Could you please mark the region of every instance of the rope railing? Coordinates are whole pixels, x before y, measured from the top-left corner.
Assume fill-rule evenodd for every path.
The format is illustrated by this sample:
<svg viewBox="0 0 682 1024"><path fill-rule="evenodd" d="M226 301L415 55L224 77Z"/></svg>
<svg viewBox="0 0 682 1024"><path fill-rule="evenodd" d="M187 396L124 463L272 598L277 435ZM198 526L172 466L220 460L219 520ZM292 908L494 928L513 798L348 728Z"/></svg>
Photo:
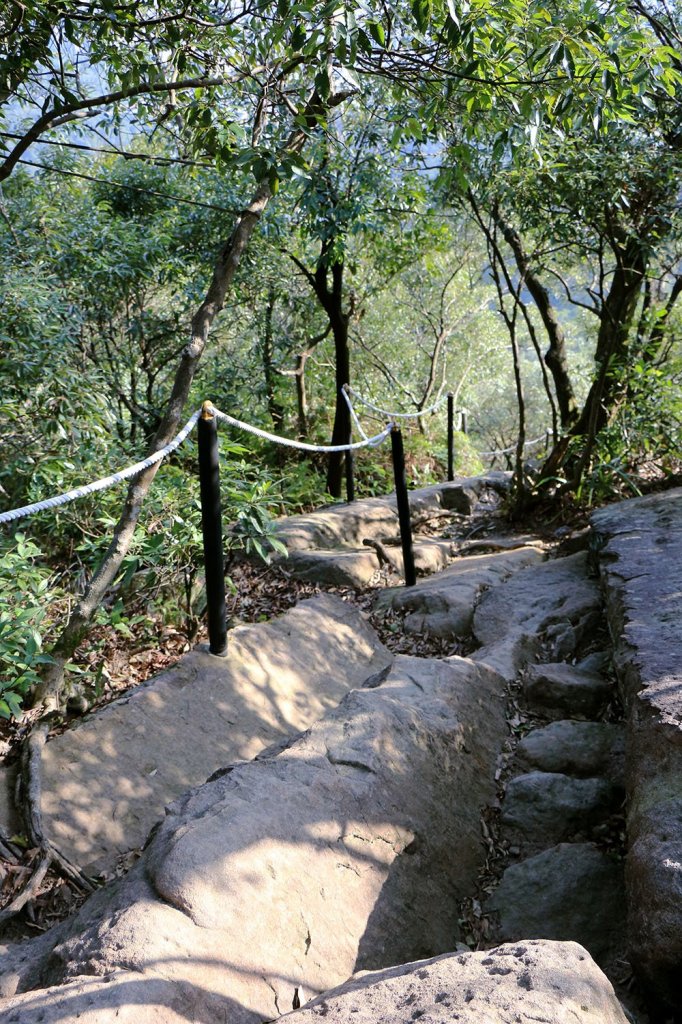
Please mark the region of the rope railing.
<svg viewBox="0 0 682 1024"><path fill-rule="evenodd" d="M448 395L443 395L430 407L409 413L388 411L377 406L355 392L350 385L346 384L342 390L346 394L354 398L358 402L385 418L392 421L400 419L414 419L429 415L435 412L447 401Z"/></svg>
<svg viewBox="0 0 682 1024"><path fill-rule="evenodd" d="M348 443L333 445L313 444L278 435L240 420L218 409L209 400L195 411L177 435L164 446L144 459L115 473L57 495L0 514L0 525L56 508L134 477L158 463L178 448L198 424L199 473L209 640L209 648L212 654L223 655L227 652L227 623L225 597L222 515L221 511L217 422L222 421L237 429L272 443L297 450L318 453L346 453L348 502L354 498L352 453L361 449L379 446L390 436L406 585L411 586L416 582L402 436L397 420L432 415L446 400L448 404L448 480L453 480L454 443L453 439L454 397L450 392L428 408L414 413L391 412L380 408L355 393L348 384L341 388L351 419L363 439L354 443L349 435ZM384 429L371 437L367 435L353 406L352 397L375 413L389 419ZM516 445L508 448L478 453L485 457L508 454L516 451ZM536 445L548 436L544 435L524 443L524 448Z"/></svg>
<svg viewBox="0 0 682 1024"><path fill-rule="evenodd" d="M512 454L516 451L517 447L515 444L506 448L488 451L478 452L478 455L482 457L494 457L500 455ZM543 441L547 441L547 432L546 432L534 439L524 442L523 448L534 446Z"/></svg>
<svg viewBox="0 0 682 1024"><path fill-rule="evenodd" d="M68 491L21 507L0 513L0 525L47 510L57 508L90 494L98 492L130 479L159 462L178 448L193 430L203 410L239 429L280 445L300 450L326 453L347 451L380 445L390 434L392 425L388 424L381 432L370 438L363 432L363 441L344 445L314 445L273 434L239 420L217 409L210 403L204 403L202 409L196 410L178 434L163 447L146 458L122 470L87 484L79 486Z"/></svg>
<svg viewBox="0 0 682 1024"><path fill-rule="evenodd" d="M379 434L369 437L362 431L364 437L362 441L338 445L315 445L279 436L243 422L211 406L211 412L218 419L224 421L237 428L243 430L261 438L294 449L319 453L347 452L368 447L374 447L379 445L390 435L393 424L389 423Z"/></svg>
<svg viewBox="0 0 682 1024"><path fill-rule="evenodd" d="M58 495L15 509L0 513L0 525L50 509L59 507L89 494L101 491L133 477L160 461L179 447L193 429L202 411L198 409L187 422L180 432L166 445L148 457L120 471L85 485L80 486Z"/></svg>

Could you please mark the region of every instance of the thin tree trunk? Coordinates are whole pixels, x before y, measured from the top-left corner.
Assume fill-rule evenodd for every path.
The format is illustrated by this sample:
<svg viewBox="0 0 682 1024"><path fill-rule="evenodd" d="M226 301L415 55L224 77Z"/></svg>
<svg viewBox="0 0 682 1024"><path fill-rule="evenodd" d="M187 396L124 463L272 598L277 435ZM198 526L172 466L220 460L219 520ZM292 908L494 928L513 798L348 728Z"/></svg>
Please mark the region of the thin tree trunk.
<svg viewBox="0 0 682 1024"><path fill-rule="evenodd" d="M284 417L283 406L276 400L276 378L274 362L273 315L275 303L275 289L271 286L268 290L268 296L265 309L264 328L261 351L268 409L275 432L281 431ZM282 449L277 449L281 453Z"/></svg>
<svg viewBox="0 0 682 1024"><path fill-rule="evenodd" d="M206 295L191 321L190 339L182 352L165 414L148 450L149 455L165 446L177 433L197 367L204 351L212 324L222 308L244 251L272 195L271 185L266 179L258 185L249 204L239 215L231 236L220 251ZM52 650L53 663L48 665L34 696L33 706L48 712L59 707L66 664L86 635L92 618L115 579L132 540L143 503L159 467L158 463L134 477L129 487L123 509L104 559L82 597L75 606ZM348 97L348 92L338 92L324 104L314 89L301 116L305 126L295 128L280 150L281 154L299 152L318 119L327 107L336 105Z"/></svg>
<svg viewBox="0 0 682 1024"><path fill-rule="evenodd" d="M549 344L544 360L552 375L554 381L562 428L567 429L574 424L578 416L578 407L569 373L564 331L558 319L549 293L531 266L531 259L524 249L519 233L508 224L500 214L499 208L496 204L493 209L493 217L507 243L512 250L519 272L534 301L544 325Z"/></svg>

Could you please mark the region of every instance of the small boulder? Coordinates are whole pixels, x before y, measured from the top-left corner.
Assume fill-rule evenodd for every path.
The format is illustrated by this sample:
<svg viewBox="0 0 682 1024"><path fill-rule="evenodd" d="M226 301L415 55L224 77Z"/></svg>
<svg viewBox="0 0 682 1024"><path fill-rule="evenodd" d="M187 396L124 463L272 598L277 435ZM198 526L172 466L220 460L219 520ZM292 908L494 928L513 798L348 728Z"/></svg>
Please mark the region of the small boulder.
<svg viewBox="0 0 682 1024"><path fill-rule="evenodd" d="M623 947L625 930L625 897L622 865L598 849L593 843L561 844L508 867L496 891L485 905L485 910L499 913L498 937L504 941L532 938L579 941L598 962L608 962Z"/></svg>
<svg viewBox="0 0 682 1024"><path fill-rule="evenodd" d="M289 1016L292 1024L303 1024L324 1019L326 1024L411 1024L416 1020L428 1024L534 1024L539 1021L551 1024L627 1024L627 1020L608 980L581 946L574 942L524 941L517 944L504 945L488 951L456 953L355 976L341 986L323 994Z"/></svg>
<svg viewBox="0 0 682 1024"><path fill-rule="evenodd" d="M582 670L566 663L529 666L524 684L524 692L527 700L533 707L554 718L564 718L568 713L572 718L585 719L595 718L604 708L613 691L613 685L600 675Z"/></svg>
<svg viewBox="0 0 682 1024"><path fill-rule="evenodd" d="M515 777L508 784L502 811L502 821L515 839L528 847L538 849L564 840L595 825L605 818L613 808L616 795L612 784L601 778L574 778L563 774L537 771Z"/></svg>
<svg viewBox="0 0 682 1024"><path fill-rule="evenodd" d="M333 586L350 586L358 589L366 586L379 568L379 561L375 552L366 547L360 550L302 550L292 552L287 561L287 568L297 578Z"/></svg>
<svg viewBox="0 0 682 1024"><path fill-rule="evenodd" d="M603 775L620 788L624 785L624 729L622 725L600 722L584 722L564 719L531 731L519 743L516 751L519 761L543 772L556 772L582 777Z"/></svg>

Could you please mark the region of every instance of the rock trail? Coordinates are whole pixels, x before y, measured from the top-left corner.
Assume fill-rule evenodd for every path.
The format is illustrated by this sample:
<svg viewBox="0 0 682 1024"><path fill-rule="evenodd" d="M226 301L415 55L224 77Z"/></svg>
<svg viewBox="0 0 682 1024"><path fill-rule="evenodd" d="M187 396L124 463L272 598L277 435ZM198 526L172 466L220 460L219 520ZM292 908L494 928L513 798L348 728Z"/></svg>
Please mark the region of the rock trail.
<svg viewBox="0 0 682 1024"><path fill-rule="evenodd" d="M62 844L85 843L93 859L118 853L131 834L137 843L167 802L166 815L128 875L94 895L77 915L34 941L6 949L0 965L0 1022L214 1022L253 1024L287 1014L348 1024L460 1021L464 1024L624 1024L628 1017L596 962L615 978L630 956L662 1016L640 1014L637 1024L677 1020L674 970L682 937L670 895L682 893L676 864L682 857L678 748L679 642L662 655L648 637L639 576L623 571L623 547L670 518L670 496L599 512L605 593L628 729L612 719L618 698L604 647L602 593L586 551L547 560L546 544L491 541L492 551L457 558L452 538L421 541L422 578L415 587L384 590L374 612L401 615L406 632L443 638L473 637L471 657L418 658L389 654L353 605L329 594L304 603L277 621L235 632L236 664L216 675L215 660L193 651L177 674L167 672L101 718L103 733L84 723L75 733L106 757L132 708L152 731L161 707L210 685L216 712L207 743L194 736L189 750L163 748L177 776L136 768L146 788L124 828L108 808L101 824L81 830L82 818L51 819ZM286 567L300 577L358 588L378 579L379 557L362 540L381 541L397 530L391 499L374 499L283 521L279 532L292 551ZM505 488L503 474L415 491L412 513L470 515L487 492ZM487 951L467 952L459 914L482 877L490 891L494 843L507 851L506 865L480 911L496 924ZM662 566L661 627L670 630L682 598L675 567ZM626 790L631 840L624 881L622 856L615 841ZM644 893L674 932L665 950ZM71 770L68 739L48 744ZM671 556L670 542L648 545L648 557ZM51 778L47 809L65 774L62 766ZM655 773L657 782L647 801L642 794ZM485 823L495 819L498 829L493 840ZM516 743L525 717L534 721ZM265 666L268 644L279 651Z"/></svg>

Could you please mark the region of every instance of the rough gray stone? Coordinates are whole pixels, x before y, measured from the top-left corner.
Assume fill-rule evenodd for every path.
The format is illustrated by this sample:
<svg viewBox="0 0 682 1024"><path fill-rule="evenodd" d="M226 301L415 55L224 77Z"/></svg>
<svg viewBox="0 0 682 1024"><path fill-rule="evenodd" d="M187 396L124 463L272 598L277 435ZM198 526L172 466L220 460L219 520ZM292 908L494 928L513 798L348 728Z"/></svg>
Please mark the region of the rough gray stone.
<svg viewBox="0 0 682 1024"><path fill-rule="evenodd" d="M72 860L91 871L109 871L120 855L142 844L169 801L204 781L213 771L236 759L253 757L264 748L307 727L368 676L391 663L392 658L355 607L332 595L322 595L300 603L280 618L267 623L236 628L229 633L228 657L216 658L200 647L168 670L48 743L43 754L43 816L48 834Z"/></svg>
<svg viewBox="0 0 682 1024"><path fill-rule="evenodd" d="M397 510L384 497L356 501L350 504L342 503L327 506L312 513L286 517L276 521L275 529L278 539L285 543L289 553L313 549L327 550L348 548L360 549L365 538L378 539L382 536L395 534L398 530Z"/></svg>
<svg viewBox="0 0 682 1024"><path fill-rule="evenodd" d="M278 538L286 544L289 552L314 549L329 550L339 548L360 549L365 538L375 540L398 533L398 521L395 494L385 497L355 500L352 504L338 503L326 506L311 513L283 518L276 522L275 528ZM480 476L461 479L410 491L409 498L411 514L416 516L432 510L444 509L469 515L477 498L488 489L502 493L508 489L510 474L491 472Z"/></svg>
<svg viewBox="0 0 682 1024"><path fill-rule="evenodd" d="M622 725L598 722L584 722L569 720L559 720L545 727L532 730L518 744L516 754L520 761L544 772L558 772L581 777L603 775L618 787L624 786L624 729Z"/></svg>
<svg viewBox="0 0 682 1024"><path fill-rule="evenodd" d="M495 758L506 733L502 679L464 658L447 661L399 657L380 686L350 692L339 706L275 757L233 765L173 805L139 861L123 880L95 894L76 916L39 939L35 958L29 946L4 956L4 991L74 983L84 975L111 976L117 986L127 979L173 981L177 995L176 1011L196 1020L228 1020L233 1024L256 1024L291 1007L295 986L315 994L345 980L356 968L376 968L445 951L457 937L457 903L472 887L485 854L480 841L480 811L494 797ZM197 999L211 995L213 1015L199 1016ZM95 989L90 994L107 1008L115 990Z"/></svg>
<svg viewBox="0 0 682 1024"><path fill-rule="evenodd" d="M413 552L416 571L421 575L428 575L443 570L453 558L455 553L453 541L448 540L427 538L429 539L415 539L413 545ZM404 575L402 549L398 546L391 545L386 548L391 564L400 575Z"/></svg>
<svg viewBox="0 0 682 1024"><path fill-rule="evenodd" d="M357 588L365 587L379 569L379 561L376 552L366 547L360 550L345 550L327 551L318 549L294 551L287 559L287 568L298 578L335 586L349 586Z"/></svg>
<svg viewBox="0 0 682 1024"><path fill-rule="evenodd" d="M564 663L529 665L524 682L524 692L527 700L536 709L555 718L563 718L567 716L578 719L593 719L603 711L613 691L613 685L599 675L581 670L575 666Z"/></svg>
<svg viewBox="0 0 682 1024"><path fill-rule="evenodd" d="M537 849L560 842L599 823L612 811L617 794L611 783L601 778L576 778L558 773L536 771L514 777L508 784L503 804L502 821L513 838L522 840L525 846Z"/></svg>
<svg viewBox="0 0 682 1024"><path fill-rule="evenodd" d="M492 667L511 681L515 678L520 668L534 657L541 647L543 631L558 626L571 631L572 640L577 644L593 624L601 609L601 597L595 582L587 577L586 553L580 553L519 571L504 583L483 594L474 613L473 633L482 646L474 655L475 659Z"/></svg>
<svg viewBox="0 0 682 1024"><path fill-rule="evenodd" d="M607 963L622 949L625 929L625 902L622 866L591 844L562 844L508 867L504 873L498 889L486 903L485 910L499 912L499 939L506 941L534 938L569 940L581 943L599 963Z"/></svg>
<svg viewBox="0 0 682 1024"><path fill-rule="evenodd" d="M627 823L629 842L626 870L629 904L630 957L644 985L670 1006L679 1009L679 982L682 959L682 647L679 634L682 617L682 488L613 505L593 515L611 633L616 638L614 659L628 719Z"/></svg>
<svg viewBox="0 0 682 1024"><path fill-rule="evenodd" d="M357 976L338 988L315 999L288 1017L292 1024L305 1024L324 1020L326 1024L411 1024L417 1020L430 1024L527 1024L624 1024L627 1020L609 982L582 947L572 942L525 941L481 952L454 954Z"/></svg>
<svg viewBox="0 0 682 1024"><path fill-rule="evenodd" d="M543 558L542 551L529 547L491 554L465 557L459 559L438 575L417 582L415 586L408 588L387 589L380 594L375 605L377 612L387 607L405 614L404 629L410 633L428 633L446 638L467 635L471 628L476 601L483 589L497 586L512 574L530 565L539 564Z"/></svg>

